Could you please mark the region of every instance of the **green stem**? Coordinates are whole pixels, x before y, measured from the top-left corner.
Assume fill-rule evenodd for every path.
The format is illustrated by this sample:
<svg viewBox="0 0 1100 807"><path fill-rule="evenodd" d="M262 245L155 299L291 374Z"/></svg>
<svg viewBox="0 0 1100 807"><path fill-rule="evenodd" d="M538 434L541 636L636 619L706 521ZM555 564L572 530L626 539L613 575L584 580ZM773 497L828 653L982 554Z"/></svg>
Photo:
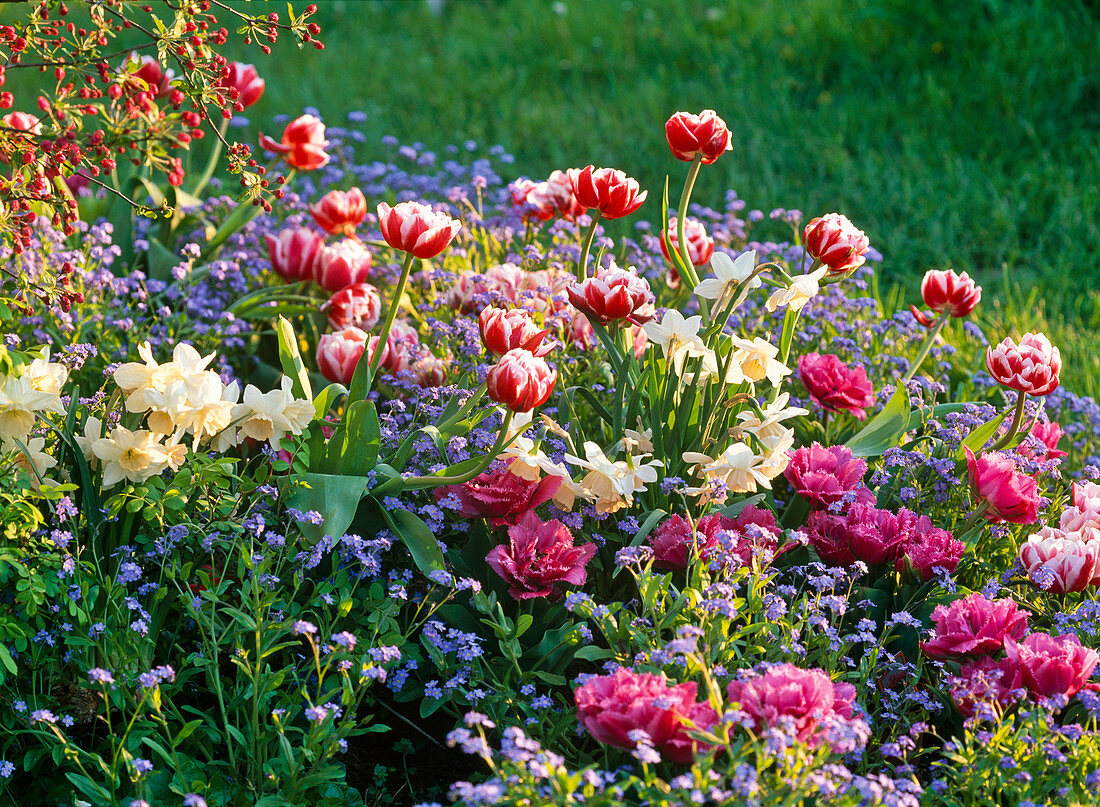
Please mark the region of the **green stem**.
<svg viewBox="0 0 1100 807"><path fill-rule="evenodd" d="M995 451L1005 448L1018 432L1023 421L1025 407L1026 393L1019 392L1018 398L1015 408L1013 419L1007 432L990 450Z"/></svg>
<svg viewBox="0 0 1100 807"><path fill-rule="evenodd" d="M685 239L685 229L688 205L694 185L702 164L702 153L696 155L689 169L682 192L677 214L677 249L688 275L686 279L690 286L692 293L699 284L699 277L695 267L690 257L690 251ZM709 321L709 305L706 298L699 297L700 309L704 322Z"/></svg>
<svg viewBox="0 0 1100 807"><path fill-rule="evenodd" d="M587 263L597 226L603 214L597 209L592 215L592 220L581 249L577 273L578 280L584 281L587 277Z"/></svg>
<svg viewBox="0 0 1100 807"><path fill-rule="evenodd" d="M377 344L374 353L371 357L369 368L370 374L367 392L369 392L381 361L381 358L404 293L415 257L411 252L406 254L399 280L394 292L385 321L379 335Z"/></svg>
<svg viewBox="0 0 1100 807"><path fill-rule="evenodd" d="M935 340L946 324L951 314L947 311L943 311L935 323L923 342L919 351L902 379L904 381L911 380L927 356Z"/></svg>

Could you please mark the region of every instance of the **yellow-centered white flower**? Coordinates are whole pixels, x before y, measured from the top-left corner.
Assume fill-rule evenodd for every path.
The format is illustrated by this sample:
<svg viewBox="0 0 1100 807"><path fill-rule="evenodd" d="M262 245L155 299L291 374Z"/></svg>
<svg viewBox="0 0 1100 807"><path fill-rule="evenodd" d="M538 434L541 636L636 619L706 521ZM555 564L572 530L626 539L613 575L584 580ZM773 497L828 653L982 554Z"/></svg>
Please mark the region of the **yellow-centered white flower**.
<svg viewBox="0 0 1100 807"><path fill-rule="evenodd" d="M754 383L766 378L776 387L782 378L792 372L787 366L775 358L778 354L778 349L765 339L756 336L751 342L734 336L732 340L736 352L733 358L746 379Z"/></svg>
<svg viewBox="0 0 1100 807"><path fill-rule="evenodd" d="M37 412L51 408L57 399L56 393L46 392L35 389L27 377L4 377L0 385L0 438L25 440L34 426Z"/></svg>
<svg viewBox="0 0 1100 807"><path fill-rule="evenodd" d="M791 310L797 312L811 299L819 293L820 289L819 281L828 272L828 267L823 267L813 272L793 277L790 285L785 289L780 289L774 292L766 302L767 311L775 311L777 307L789 306Z"/></svg>
<svg viewBox="0 0 1100 807"><path fill-rule="evenodd" d="M50 351L47 346L41 358L37 358L24 368L21 377L27 381L33 390L52 396L51 403L43 408L60 414L64 412L60 400L60 394L68 377L68 369L62 364L50 361Z"/></svg>
<svg viewBox="0 0 1100 807"><path fill-rule="evenodd" d="M702 357L711 352L699 336L702 319L698 314L685 319L681 313L675 309L668 309L659 323L651 320L644 325L645 333L650 341L660 346L668 363L675 368L677 375L681 373L684 361L687 357Z"/></svg>
<svg viewBox="0 0 1100 807"><path fill-rule="evenodd" d="M703 279L694 289L695 294L711 300L720 300L731 297L736 291L752 274L755 269L757 252L750 250L733 259L723 252L714 252L710 264L715 277ZM749 288L755 288L761 285L761 280L757 277L752 279Z"/></svg>
<svg viewBox="0 0 1100 807"><path fill-rule="evenodd" d="M707 455L695 452L686 452L682 455L685 462L695 463L694 473L705 478L709 482L720 482L728 493L754 493L758 487L771 488L770 478L759 469L762 461L749 446L742 442L737 442L732 444L716 457L712 458ZM697 488L686 491L694 495L703 495L707 489Z"/></svg>
<svg viewBox="0 0 1100 807"><path fill-rule="evenodd" d="M13 452L13 460L16 468L29 476L32 488L38 489L41 482L46 482L45 475L49 470L57 465L57 459L44 451L45 441L43 437L34 437L19 445L12 441L4 441L4 452Z"/></svg>
<svg viewBox="0 0 1100 807"><path fill-rule="evenodd" d="M741 427L763 439L785 434L789 431L782 425L783 421L795 417L809 414L808 410L797 407L787 407L790 397L789 393L783 392L762 411L763 419L751 410L742 411L737 416L742 422Z"/></svg>
<svg viewBox="0 0 1100 807"><path fill-rule="evenodd" d="M112 430L110 437L96 439L92 446L93 453L103 464L103 489L111 487L124 479L133 482L141 482L159 473L168 466L168 456L163 446L158 442L156 433L146 430L131 431L118 425Z"/></svg>

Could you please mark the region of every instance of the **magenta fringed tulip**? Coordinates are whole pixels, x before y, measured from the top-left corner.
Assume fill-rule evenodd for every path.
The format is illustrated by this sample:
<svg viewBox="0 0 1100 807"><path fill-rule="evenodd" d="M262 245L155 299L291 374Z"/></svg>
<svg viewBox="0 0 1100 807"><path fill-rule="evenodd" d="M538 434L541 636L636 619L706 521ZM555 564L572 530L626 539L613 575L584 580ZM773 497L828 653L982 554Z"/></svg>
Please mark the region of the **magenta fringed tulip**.
<svg viewBox="0 0 1100 807"><path fill-rule="evenodd" d="M921 645L923 652L930 657L942 659L953 659L992 655L1003 650L1007 638L1022 639L1027 630L1028 622L1026 613L1018 608L1014 600L1007 598L992 601L979 592L957 600L948 605L937 605L932 614L935 625L933 638Z"/></svg>
<svg viewBox="0 0 1100 807"><path fill-rule="evenodd" d="M383 202L379 204L377 210L384 239L393 249L409 253L420 259L430 259L443 252L455 237L462 225L444 212L437 212L427 205L412 201L400 203L393 207Z"/></svg>
<svg viewBox="0 0 1100 807"><path fill-rule="evenodd" d="M330 234L350 236L364 220L368 212L366 199L359 188L353 188L347 192L335 190L329 192L310 208L313 219L320 227Z"/></svg>
<svg viewBox="0 0 1100 807"><path fill-rule="evenodd" d="M1023 393L1038 396L1048 395L1058 387L1062 362L1058 348L1053 346L1047 337L1040 333L1025 333L1018 344L1008 337L995 347L987 347L986 362L988 371L1000 384Z"/></svg>
<svg viewBox="0 0 1100 807"><path fill-rule="evenodd" d="M984 514L987 520L994 522L1004 521L1021 524L1033 524L1038 518L1039 495L1036 479L1018 471L1015 461L1007 454L1000 452L988 452L977 458L967 446L966 453L970 485L976 497L988 504Z"/></svg>
<svg viewBox="0 0 1100 807"><path fill-rule="evenodd" d="M321 236L307 228L282 230L276 237L266 233L265 238L273 270L289 283L312 279L314 266L318 256L325 245Z"/></svg>
<svg viewBox="0 0 1100 807"><path fill-rule="evenodd" d="M485 558L488 565L509 584L509 595L517 599L546 598L553 601L563 596L560 585L583 586L587 576L585 566L596 553L596 544L590 543L574 546L573 536L565 525L556 520L543 522L531 510L517 523L508 529L508 542L494 547Z"/></svg>
<svg viewBox="0 0 1100 807"><path fill-rule="evenodd" d="M638 182L620 170L607 168L596 169L590 165L574 175L570 174L573 192L578 203L585 207L598 209L604 218L615 219L629 215L639 208L646 199L647 191L641 191Z"/></svg>
<svg viewBox="0 0 1100 807"><path fill-rule="evenodd" d="M552 393L557 379L557 372L541 357L521 348L506 352L489 371L486 378L487 394L493 400L519 413L526 412L545 403Z"/></svg>
<svg viewBox="0 0 1100 807"><path fill-rule="evenodd" d="M809 446L800 448L793 452L784 474L793 489L816 509L826 509L831 505L842 500L848 494L858 488L867 469L867 463L862 459L853 455L850 449L844 446L824 447L816 442Z"/></svg>
<svg viewBox="0 0 1100 807"><path fill-rule="evenodd" d="M857 366L848 366L835 355L812 352L800 357L798 361L799 376L809 393L812 400L824 409L832 412L847 411L860 420L866 419L866 409L874 404L874 390L864 368Z"/></svg>
<svg viewBox="0 0 1100 807"><path fill-rule="evenodd" d="M731 148L731 134L725 122L712 110L707 109L696 115L685 112L678 112L669 118L665 127L668 144L674 156L681 161L690 162L701 154L703 164L711 164L726 151Z"/></svg>
<svg viewBox="0 0 1100 807"><path fill-rule="evenodd" d="M812 219L805 227L803 233L804 245L809 255L828 269L829 274L838 275L859 267L865 262L869 246L869 240L864 232L856 228L848 218L840 214L830 213L825 216Z"/></svg>
<svg viewBox="0 0 1100 807"><path fill-rule="evenodd" d="M1085 685L1100 659L1098 652L1082 645L1074 634L1067 634L1055 637L1045 633L1032 633L1018 643L1010 638L1005 641L1006 658L1016 662L1020 669L1024 685L1034 697L1048 698L1058 695L1072 697Z"/></svg>
<svg viewBox="0 0 1100 807"><path fill-rule="evenodd" d="M457 513L465 518L486 518L492 526L513 525L525 514L552 498L562 483L561 477L548 475L539 480L528 480L510 472L507 465L501 465L497 470L484 472L472 480L462 484L439 487L432 491L436 501L446 505L449 499L457 504Z"/></svg>

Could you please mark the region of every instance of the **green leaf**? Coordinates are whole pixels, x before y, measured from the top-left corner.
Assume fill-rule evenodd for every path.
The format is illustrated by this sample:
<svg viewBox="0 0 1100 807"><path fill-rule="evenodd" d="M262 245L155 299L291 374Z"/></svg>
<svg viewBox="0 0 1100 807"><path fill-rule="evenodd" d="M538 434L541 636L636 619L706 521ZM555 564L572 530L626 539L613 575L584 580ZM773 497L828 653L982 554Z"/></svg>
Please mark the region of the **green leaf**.
<svg viewBox="0 0 1100 807"><path fill-rule="evenodd" d="M999 428L1006 418L1013 410L1009 408L1003 411L998 417L974 429L961 443L954 456L958 462L965 457L965 449L968 448L975 453L979 452L982 448L997 432Z"/></svg>
<svg viewBox="0 0 1100 807"><path fill-rule="evenodd" d="M567 679L560 675L554 674L541 670L533 670L532 673L538 678L544 682L553 686L565 686L567 683Z"/></svg>
<svg viewBox="0 0 1100 807"><path fill-rule="evenodd" d="M375 404L368 400L357 400L348 407L346 433L348 450L344 451L342 471L346 474L364 475L376 468L381 442L380 424Z"/></svg>
<svg viewBox="0 0 1100 807"><path fill-rule="evenodd" d="M318 540L326 535L339 538L344 535L354 519L360 501L367 491L369 482L366 477L310 473L303 473L292 479L288 479L284 484L288 505L303 512L316 511L322 515L324 522L319 526L303 522L300 526L304 534L313 540Z"/></svg>
<svg viewBox="0 0 1100 807"><path fill-rule="evenodd" d="M575 651L575 658L586 661L600 661L605 660L614 656L614 652L612 650L594 645L587 645Z"/></svg>
<svg viewBox="0 0 1100 807"><path fill-rule="evenodd" d="M380 504L380 510L389 527L406 545L418 569L426 575L432 572L445 569L444 559L435 536L424 522L412 512L402 509L391 510Z"/></svg>
<svg viewBox="0 0 1100 807"><path fill-rule="evenodd" d="M333 402L341 396L347 394L347 389L342 384L336 383L331 383L319 392L314 400L315 412L316 418L320 419L324 417L333 404Z"/></svg>
<svg viewBox="0 0 1100 807"><path fill-rule="evenodd" d="M848 440L846 444L853 454L864 458L881 456L888 448L898 445L900 439L909 428L911 413L908 393L903 384L899 384L894 394L887 403L883 410L874 416L858 433Z"/></svg>
<svg viewBox="0 0 1100 807"><path fill-rule="evenodd" d="M6 645L0 644L0 662L12 675L17 674L17 667Z"/></svg>
<svg viewBox="0 0 1100 807"><path fill-rule="evenodd" d="M292 389L294 396L298 398L313 399L312 390L308 373L298 348L297 339L292 326L288 320L280 316L277 323L277 329L280 363L284 372L293 382Z"/></svg>

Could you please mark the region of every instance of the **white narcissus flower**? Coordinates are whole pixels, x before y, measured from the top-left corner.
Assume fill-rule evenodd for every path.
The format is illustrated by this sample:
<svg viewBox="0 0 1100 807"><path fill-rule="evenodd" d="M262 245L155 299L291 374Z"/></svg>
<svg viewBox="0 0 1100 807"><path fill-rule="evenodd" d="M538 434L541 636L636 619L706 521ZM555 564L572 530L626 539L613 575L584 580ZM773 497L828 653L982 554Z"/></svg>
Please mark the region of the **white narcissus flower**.
<svg viewBox="0 0 1100 807"><path fill-rule="evenodd" d="M792 372L787 366L775 359L779 349L763 338L757 337L750 341L733 336L732 342L737 351L733 358L734 363L740 367L745 379L755 383L767 378L774 386L778 386L782 378Z"/></svg>
<svg viewBox="0 0 1100 807"><path fill-rule="evenodd" d="M751 250L738 256L736 260L721 252L715 252L711 259L711 267L716 277L703 280L695 288L695 294L711 300L720 300L733 292L752 275L756 265L756 250ZM760 278L753 278L749 288L755 288L761 285Z"/></svg>
<svg viewBox="0 0 1100 807"><path fill-rule="evenodd" d="M138 353L143 362L130 362L122 364L113 371L113 378L116 384L126 393L131 393L141 388L152 386L154 376L160 367L152 354L151 344L147 341L138 346Z"/></svg>
<svg viewBox="0 0 1100 807"><path fill-rule="evenodd" d="M91 467L95 467L97 460L92 448L94 442L102 437L102 423L99 418L90 415L85 422L82 435L75 435L75 439L85 459Z"/></svg>
<svg viewBox="0 0 1100 807"><path fill-rule="evenodd" d="M111 487L124 479L133 482L141 482L159 473L168 466L168 456L164 448L157 440L157 435L147 430L131 431L118 425L112 431L110 437L96 439L92 446L93 453L103 464L103 489Z"/></svg>
<svg viewBox="0 0 1100 807"><path fill-rule="evenodd" d="M240 434L259 442L267 441L275 450L284 434L290 430L290 424L284 414L290 399L282 388L263 393L256 386L248 385L244 390L242 402L234 407L232 420L239 421Z"/></svg>
<svg viewBox="0 0 1100 807"><path fill-rule="evenodd" d="M51 403L43 408L60 414L64 412L60 399L60 393L68 377L68 369L62 364L50 361L50 351L47 346L41 358L37 358L24 368L21 377L27 380L33 390L53 396Z"/></svg>
<svg viewBox="0 0 1100 807"><path fill-rule="evenodd" d="M797 407L787 407L790 397L789 393L783 392L763 410L763 420L752 410L741 411L737 416L743 428L763 440L785 434L789 431L781 425L783 421L795 417L809 414L808 410Z"/></svg>
<svg viewBox="0 0 1100 807"><path fill-rule="evenodd" d="M659 323L652 321L645 323L644 330L649 340L661 347L668 363L675 368L677 375L681 372L684 360L688 357L702 357L711 352L699 336L702 319L698 314L685 319L681 313L675 309L668 309Z"/></svg>
<svg viewBox="0 0 1100 807"><path fill-rule="evenodd" d="M13 453L13 458L16 468L28 474L33 488L38 489L41 482L46 482L45 475L49 470L57 465L57 460L52 456L44 451L45 441L43 437L36 437L28 440L21 446L11 441L4 441L4 451Z"/></svg>
<svg viewBox="0 0 1100 807"><path fill-rule="evenodd" d="M179 418L178 425L194 436L194 445L196 449L205 437L213 436L230 425L235 404L237 388L235 382L227 387L223 385L217 373L213 371L202 371L186 378L188 410ZM233 398L229 401L226 394L230 390Z"/></svg>
<svg viewBox="0 0 1100 807"><path fill-rule="evenodd" d="M292 391L293 383L289 377L284 375L281 381L281 389L288 398L288 402L284 412L284 416L290 425L290 434L297 435L302 433L316 417L316 409L313 401L305 398L301 399L295 398Z"/></svg>
<svg viewBox="0 0 1100 807"><path fill-rule="evenodd" d="M811 299L818 294L820 289L819 282L828 271L828 267L823 267L811 273L795 276L789 287L775 291L766 302L767 311L775 311L777 307L789 306L792 311L798 311Z"/></svg>
<svg viewBox="0 0 1100 807"><path fill-rule="evenodd" d="M634 480L627 481L625 473L627 469L625 463L616 463L607 458L598 445L587 440L584 444L585 460L567 453L564 457L565 461L575 466L589 469L584 478L578 483L586 499L594 501L597 512L610 513L631 505Z"/></svg>
<svg viewBox="0 0 1100 807"><path fill-rule="evenodd" d="M57 397L54 393L44 392L34 389L29 379L22 377L5 377L0 384L0 438L25 440L34 426L37 412L50 408Z"/></svg>
<svg viewBox="0 0 1100 807"><path fill-rule="evenodd" d="M790 461L790 451L793 447L795 435L793 429L784 429L779 426L780 432L764 436L758 436L763 446L763 450L758 456L760 463L758 469L760 473L770 480L783 473Z"/></svg>
<svg viewBox="0 0 1100 807"><path fill-rule="evenodd" d="M740 442L731 445L715 458L696 452L684 452L683 460L695 464L694 473L705 478L709 482L719 482L724 486L726 491L734 493L753 493L760 487L771 489L770 478L760 470L761 460L747 444ZM704 495L708 490L704 488L697 488L686 491L693 495Z"/></svg>
<svg viewBox="0 0 1100 807"><path fill-rule="evenodd" d="M630 453L639 452L639 456L644 456L650 454L654 449L652 441L652 427L641 432L628 429L624 429L624 436L623 443L624 449Z"/></svg>
<svg viewBox="0 0 1100 807"><path fill-rule="evenodd" d="M177 379L160 390L150 387L136 391L127 398L126 405L127 411L138 413L148 411L147 424L152 431L161 435L171 434L180 427L190 410L187 387L184 379Z"/></svg>

